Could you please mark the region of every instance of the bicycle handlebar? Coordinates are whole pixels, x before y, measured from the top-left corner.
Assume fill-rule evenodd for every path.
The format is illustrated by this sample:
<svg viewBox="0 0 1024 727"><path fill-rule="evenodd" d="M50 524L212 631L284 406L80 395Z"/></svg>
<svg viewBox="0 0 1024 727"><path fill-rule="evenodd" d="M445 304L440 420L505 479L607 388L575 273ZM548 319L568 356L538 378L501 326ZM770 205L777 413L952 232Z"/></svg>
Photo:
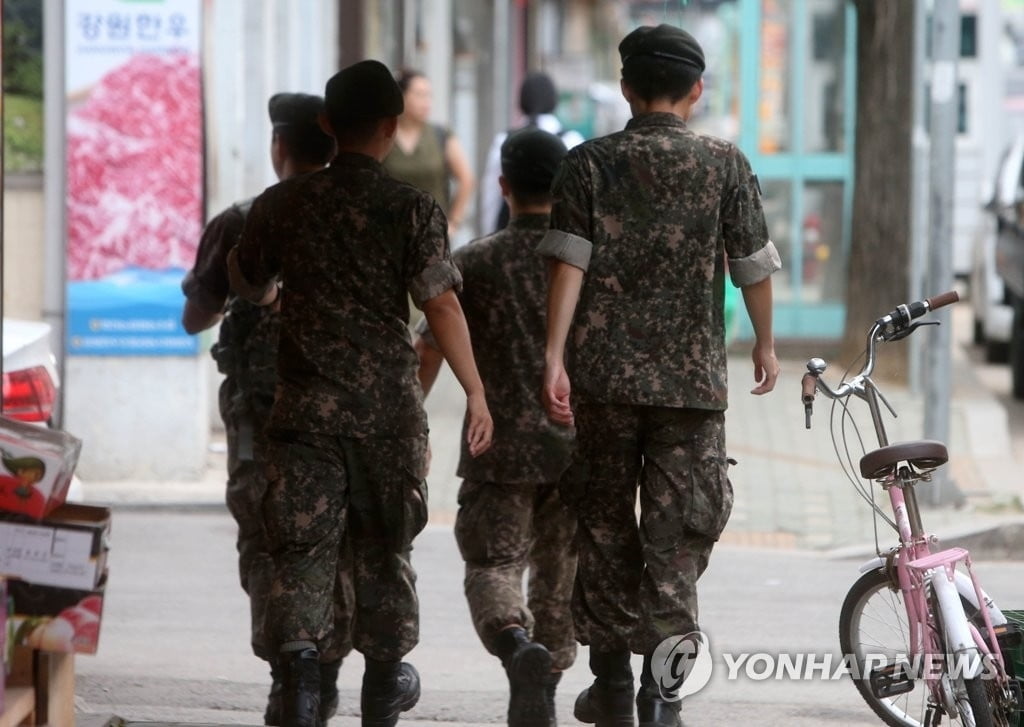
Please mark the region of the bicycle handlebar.
<svg viewBox="0 0 1024 727"><path fill-rule="evenodd" d="M872 374L875 364L875 349L878 341L887 341L898 340L909 335L921 324L911 322L929 312L959 301L959 295L954 289L921 301L901 305L875 321L868 332L866 349L867 359L861 371L851 379L844 381L834 390L819 378L825 369L825 363L819 359L813 359L808 362L808 372L802 377L802 401L805 408L806 428L810 429L810 421L814 399L817 391L821 391L831 399L845 398L859 389L861 381Z"/></svg>

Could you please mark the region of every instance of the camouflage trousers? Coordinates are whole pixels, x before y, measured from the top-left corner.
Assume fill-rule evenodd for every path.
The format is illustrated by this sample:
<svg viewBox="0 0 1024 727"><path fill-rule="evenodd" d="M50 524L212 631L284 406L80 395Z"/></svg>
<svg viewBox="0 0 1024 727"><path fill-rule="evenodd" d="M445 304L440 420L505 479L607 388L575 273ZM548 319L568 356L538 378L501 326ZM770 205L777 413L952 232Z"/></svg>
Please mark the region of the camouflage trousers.
<svg viewBox="0 0 1024 727"><path fill-rule="evenodd" d="M573 615L579 641L601 651L629 649L636 653L650 654L663 639L698 628L697 580L707 567L710 553L732 510L733 492L728 477L725 451L724 412L643 406L607 405L577 401L573 404L578 435L575 460L561 483L563 497L578 516L578 568L573 600ZM639 489L639 522L636 514Z"/></svg>
<svg viewBox="0 0 1024 727"><path fill-rule="evenodd" d="M239 447L240 432L233 421L225 426L228 446L228 479L226 491L226 504L238 526L237 544L240 582L250 602L251 643L254 655L268 661L275 651L269 647L266 632L266 614L273 578L274 565L270 554L262 507L267 487L264 470L252 457L253 445L244 441L252 436L250 432L241 431L242 447ZM324 655L325 661L335 661L347 655L352 649L350 632L354 599L351 576L351 551L346 548L340 561L334 596L334 631L336 638L329 652Z"/></svg>
<svg viewBox="0 0 1024 727"><path fill-rule="evenodd" d="M556 669L568 669L575 660L576 650L570 606L576 563L574 540L576 521L561 501L555 484L530 485L485 483L466 480L461 487L458 495L459 509L455 525L455 537L466 565L464 587L474 625L482 642L490 653L496 654L496 637L504 627L517 623L530 631L533 639L551 651ZM526 600L523 594L523 576L528 567L529 574Z"/></svg>
<svg viewBox="0 0 1024 727"><path fill-rule="evenodd" d="M397 660L409 652L418 642L419 625L415 575L410 560L413 537L423 529L427 518L425 471L427 437L353 439L308 433L270 431L265 456L268 487L263 508L275 570L267 613L268 631L276 650L312 643L324 654L336 648L337 635L332 612L344 542L351 546L354 599L354 616L351 630L353 647L364 655L377 660Z"/></svg>

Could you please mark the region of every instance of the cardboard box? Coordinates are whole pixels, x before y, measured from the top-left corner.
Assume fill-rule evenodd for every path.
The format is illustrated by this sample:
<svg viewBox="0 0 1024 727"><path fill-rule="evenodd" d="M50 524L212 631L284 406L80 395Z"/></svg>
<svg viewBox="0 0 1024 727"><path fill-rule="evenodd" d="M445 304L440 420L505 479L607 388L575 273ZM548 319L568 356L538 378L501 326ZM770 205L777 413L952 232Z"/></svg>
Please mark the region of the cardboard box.
<svg viewBox="0 0 1024 727"><path fill-rule="evenodd" d="M9 514L0 515L0 575L16 578L37 584L90 590L97 586L105 568L108 550L111 516L109 508L72 504L63 504L53 511L45 520L38 522L19 515Z"/></svg>
<svg viewBox="0 0 1024 727"><path fill-rule="evenodd" d="M13 645L48 651L93 654L97 651L106 581L106 573L99 586L93 589L71 589L33 584L18 580L7 580L7 589L12 613L8 618L8 636Z"/></svg>
<svg viewBox="0 0 1024 727"><path fill-rule="evenodd" d="M82 441L64 432L0 417L0 510L19 513L41 520L64 501L81 449Z"/></svg>

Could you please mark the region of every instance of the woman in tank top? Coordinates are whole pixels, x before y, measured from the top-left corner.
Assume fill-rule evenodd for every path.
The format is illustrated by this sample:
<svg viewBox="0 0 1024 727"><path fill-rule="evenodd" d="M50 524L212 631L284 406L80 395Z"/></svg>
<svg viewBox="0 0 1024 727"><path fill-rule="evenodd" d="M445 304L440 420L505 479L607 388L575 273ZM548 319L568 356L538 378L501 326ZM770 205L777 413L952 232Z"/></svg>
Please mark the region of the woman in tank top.
<svg viewBox="0 0 1024 727"><path fill-rule="evenodd" d="M394 147L382 164L394 178L404 181L429 193L436 199L446 213L449 223L449 236L461 226L474 186L473 174L465 154L459 142L447 129L429 122L432 98L430 81L421 73L413 70L402 70L396 79L404 95L404 113L400 116Z"/></svg>

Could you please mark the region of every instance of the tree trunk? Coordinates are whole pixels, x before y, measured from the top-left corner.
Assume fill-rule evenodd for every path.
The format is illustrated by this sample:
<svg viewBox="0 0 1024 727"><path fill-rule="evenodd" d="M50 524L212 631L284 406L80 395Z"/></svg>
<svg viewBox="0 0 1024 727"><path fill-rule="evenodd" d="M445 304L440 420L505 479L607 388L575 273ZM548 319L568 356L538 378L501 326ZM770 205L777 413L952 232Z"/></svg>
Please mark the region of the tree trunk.
<svg viewBox="0 0 1024 727"><path fill-rule="evenodd" d="M855 175L852 228L846 296L846 317L841 352L841 361L847 366L863 351L866 333L872 322L906 299L909 289L909 262L911 235L914 4L905 1L853 0L857 15L857 89ZM879 376L906 381L908 350L904 344L887 348L876 370Z"/></svg>

